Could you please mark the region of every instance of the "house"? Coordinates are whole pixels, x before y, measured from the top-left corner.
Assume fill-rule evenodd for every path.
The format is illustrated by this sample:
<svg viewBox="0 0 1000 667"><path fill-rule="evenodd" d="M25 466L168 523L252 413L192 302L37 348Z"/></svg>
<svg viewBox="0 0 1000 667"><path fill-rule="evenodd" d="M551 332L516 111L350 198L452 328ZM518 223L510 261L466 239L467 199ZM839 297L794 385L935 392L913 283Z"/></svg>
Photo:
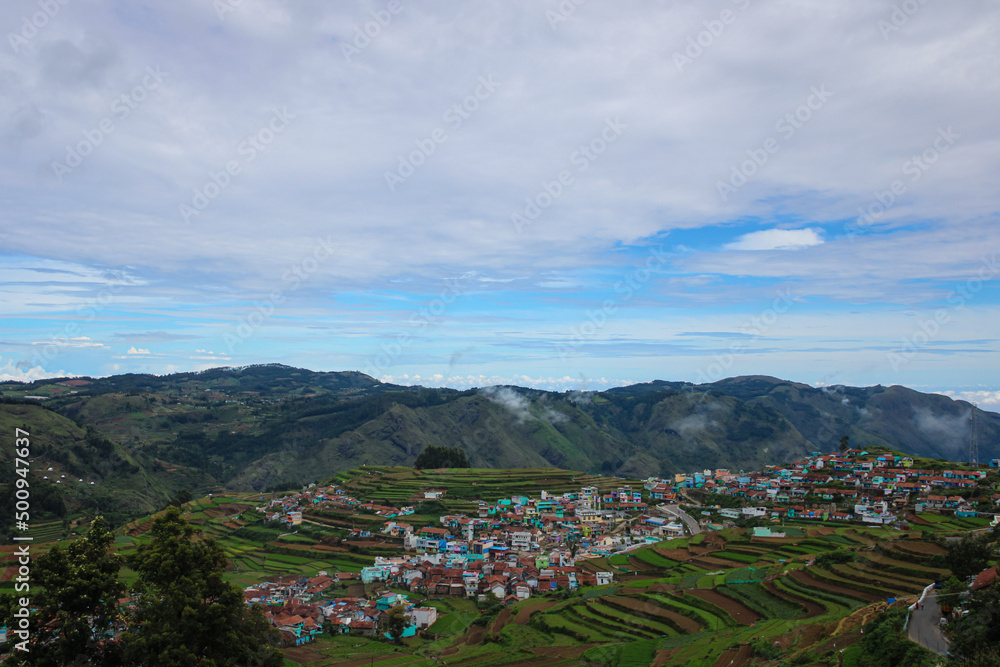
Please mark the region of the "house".
<svg viewBox="0 0 1000 667"><path fill-rule="evenodd" d="M414 607L409 610L409 614L412 624L416 626L420 629L424 629L434 624L437 619L438 613L437 609L433 607Z"/></svg>

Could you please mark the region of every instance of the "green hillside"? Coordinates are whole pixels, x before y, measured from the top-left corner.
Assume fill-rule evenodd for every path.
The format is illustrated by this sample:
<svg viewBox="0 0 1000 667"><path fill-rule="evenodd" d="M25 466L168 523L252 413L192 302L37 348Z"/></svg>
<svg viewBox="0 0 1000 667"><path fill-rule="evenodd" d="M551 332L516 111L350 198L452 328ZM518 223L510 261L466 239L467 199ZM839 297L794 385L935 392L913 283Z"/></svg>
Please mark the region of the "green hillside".
<svg viewBox="0 0 1000 667"><path fill-rule="evenodd" d="M161 506L182 487L197 495L222 489L257 491L296 487L360 465L411 465L426 445L460 447L475 468L556 467L636 477L721 467L739 470L783 463L813 451L834 451L845 434L859 447L883 446L912 455L966 460L974 410L968 403L899 387L815 387L762 376L732 378L705 385L660 381L596 392L551 392L514 387L462 390L391 386L357 372L316 372L277 364L160 376L131 374L101 378L61 378L30 383L0 383L0 416L7 425L20 420L41 436L38 452L49 466L90 481L117 480L114 488L64 491L71 504L100 506L126 513ZM1000 414L976 410L975 429L982 462L1000 456ZM38 405L22 405L27 395Z"/></svg>

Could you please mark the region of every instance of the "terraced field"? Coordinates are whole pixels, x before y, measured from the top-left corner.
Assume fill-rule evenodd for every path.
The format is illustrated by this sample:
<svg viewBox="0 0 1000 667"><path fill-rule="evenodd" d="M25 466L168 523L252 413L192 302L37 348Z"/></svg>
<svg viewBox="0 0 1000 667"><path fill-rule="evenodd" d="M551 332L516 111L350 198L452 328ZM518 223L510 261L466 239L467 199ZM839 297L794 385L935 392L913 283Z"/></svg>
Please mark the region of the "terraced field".
<svg viewBox="0 0 1000 667"><path fill-rule="evenodd" d="M614 571L613 585L537 596L484 616L470 599L432 599L421 603L439 608L439 618L429 632L394 646L363 637L324 637L316 644L289 650L287 664L330 665L469 665L680 664L702 667L751 663L751 645L762 640L778 645L787 664L838 665L838 650L860 639L860 625L880 613L890 599L911 600L930 582L950 575L940 564L945 550L928 538L934 534L965 531L952 521L929 521L924 530L905 533L886 529L801 523L786 528L786 538L754 538L743 529L730 529L663 542L625 554L578 562L584 571ZM281 576L313 576L319 571L356 573L377 555L399 553L392 543L371 540L352 546L342 539L353 528L381 529L384 517L335 509L308 510L298 531L263 522L253 508L267 498L256 494L230 495L199 499L184 506L185 516L221 545L230 559L229 579L241 585ZM469 512L483 499L575 490L585 484L607 488L621 481L562 470L483 471L479 470L417 471L393 468L368 468L342 477L341 482L355 497L400 505L420 503L427 488L447 490L441 502L448 512ZM124 554L146 541L152 517L127 525L115 545ZM36 534L54 540L62 536L62 524L37 525ZM410 515L406 520L417 525L436 522L435 516ZM358 584L340 589L339 595L359 595L365 587ZM11 571L9 554L4 554L5 576Z"/></svg>

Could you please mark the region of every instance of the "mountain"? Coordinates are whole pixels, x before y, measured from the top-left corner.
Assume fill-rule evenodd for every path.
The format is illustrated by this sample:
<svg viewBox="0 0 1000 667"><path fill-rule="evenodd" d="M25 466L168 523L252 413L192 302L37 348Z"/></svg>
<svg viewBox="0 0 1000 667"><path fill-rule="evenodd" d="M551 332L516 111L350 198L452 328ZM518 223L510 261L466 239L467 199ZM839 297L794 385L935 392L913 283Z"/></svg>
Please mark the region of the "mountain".
<svg viewBox="0 0 1000 667"><path fill-rule="evenodd" d="M474 467L557 467L639 477L709 468L754 469L766 464L781 464L811 451L834 451L845 434L856 447L882 446L917 456L967 460L974 407L965 402L900 387L816 387L765 376L736 377L709 384L657 381L596 392L552 392L508 386L464 391L390 385L356 372L318 372L275 364L159 376L132 374L98 378L60 378L26 384L1 383L3 424L20 420L32 427L39 465L58 467L99 483L62 491L71 505L104 506L124 499L125 507L146 509L163 505L181 489L202 493L219 489L250 490L298 486L362 464L410 465L426 445L461 447ZM975 429L982 462L1000 456L1000 415L975 409ZM0 461L9 464L9 452Z"/></svg>

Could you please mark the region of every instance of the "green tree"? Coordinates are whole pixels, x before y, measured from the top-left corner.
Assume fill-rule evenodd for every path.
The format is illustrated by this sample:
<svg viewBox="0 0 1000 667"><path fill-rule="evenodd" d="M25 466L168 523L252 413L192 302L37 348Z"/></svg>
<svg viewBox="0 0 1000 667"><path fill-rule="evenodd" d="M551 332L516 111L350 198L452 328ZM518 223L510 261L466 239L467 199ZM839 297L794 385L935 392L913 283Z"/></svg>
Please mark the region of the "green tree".
<svg viewBox="0 0 1000 667"><path fill-rule="evenodd" d="M960 541L951 543L948 547L948 552L946 556L946 564L955 576L964 581L986 569L993 551L988 534L970 534L965 535Z"/></svg>
<svg viewBox="0 0 1000 667"><path fill-rule="evenodd" d="M845 452L850 448L849 441L849 436L845 435L840 439L840 444L839 446L841 454Z"/></svg>
<svg viewBox="0 0 1000 667"><path fill-rule="evenodd" d="M441 447L433 445L428 445L418 456L414 463L414 468L420 469L431 468L469 468L470 465L465 452L461 448Z"/></svg>
<svg viewBox="0 0 1000 667"><path fill-rule="evenodd" d="M139 546L127 562L139 574L138 599L132 624L122 638L124 653L130 663L153 667L184 665L197 665L201 667L280 667L283 663L282 653L277 649L281 637L267 622L259 608L245 606L241 589L223 580L226 558L222 549L212 540L202 538L196 529L185 521L176 507L170 507L153 522L150 542Z"/></svg>
<svg viewBox="0 0 1000 667"><path fill-rule="evenodd" d="M117 578L123 559L112 551L114 536L106 527L103 517L99 516L92 522L87 536L75 541L64 549L58 545L36 560L31 568L32 588L31 604L34 609L29 619L31 634L28 652L13 650L9 665L119 665L121 661L117 644L109 640L124 624L117 600L125 596L125 587ZM3 625L13 627L13 597L5 595L1 607ZM0 645L0 653L10 651L19 638L12 635L6 645Z"/></svg>
<svg viewBox="0 0 1000 667"><path fill-rule="evenodd" d="M904 608L894 608L877 616L864 627L864 636L861 642L862 652L856 664L860 667L929 667L936 664L936 655L914 642L910 641L903 631L903 627L908 611Z"/></svg>
<svg viewBox="0 0 1000 667"><path fill-rule="evenodd" d="M405 610L404 605L396 605L388 610L386 621L386 631L393 640L398 643L409 623Z"/></svg>
<svg viewBox="0 0 1000 667"><path fill-rule="evenodd" d="M1000 589L1000 583L995 583L972 593L968 603L969 613L953 623L950 645L950 652L961 661L951 664L972 665L995 665L1000 664L996 659L1000 657Z"/></svg>

